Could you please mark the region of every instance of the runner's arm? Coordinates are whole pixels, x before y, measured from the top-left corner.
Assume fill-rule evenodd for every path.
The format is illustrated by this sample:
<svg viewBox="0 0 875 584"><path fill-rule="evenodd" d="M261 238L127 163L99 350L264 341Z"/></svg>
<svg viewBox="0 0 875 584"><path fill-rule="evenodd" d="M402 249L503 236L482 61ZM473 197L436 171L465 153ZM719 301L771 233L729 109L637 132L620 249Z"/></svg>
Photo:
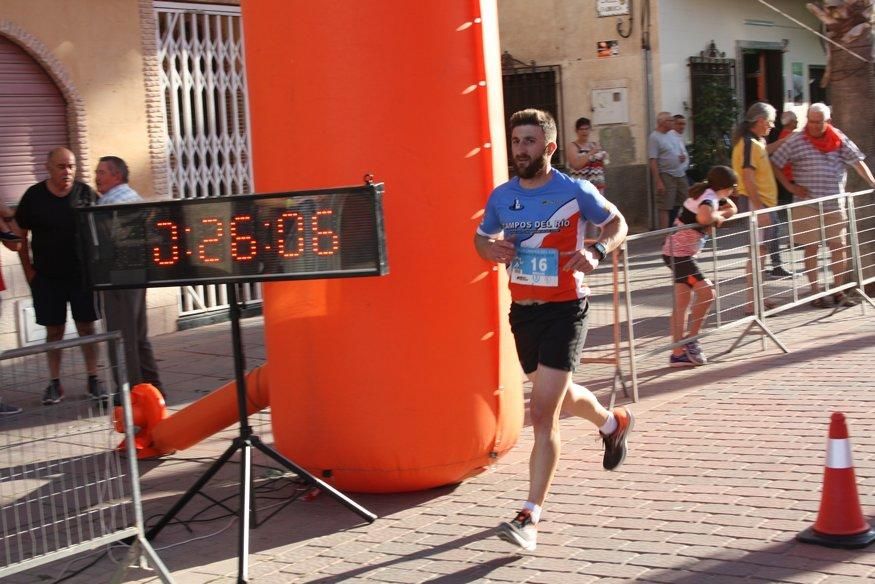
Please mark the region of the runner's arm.
<svg viewBox="0 0 875 584"><path fill-rule="evenodd" d="M515 255L515 248L513 243L506 240L493 237L488 237L475 232L474 243L475 248L479 256L487 261L495 263L506 263L513 259Z"/></svg>

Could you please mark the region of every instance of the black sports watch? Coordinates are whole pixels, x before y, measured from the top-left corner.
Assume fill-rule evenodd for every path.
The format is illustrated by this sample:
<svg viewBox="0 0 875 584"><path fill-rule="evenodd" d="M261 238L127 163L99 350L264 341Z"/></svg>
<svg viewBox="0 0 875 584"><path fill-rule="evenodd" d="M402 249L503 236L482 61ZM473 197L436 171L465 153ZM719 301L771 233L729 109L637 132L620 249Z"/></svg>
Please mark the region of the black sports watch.
<svg viewBox="0 0 875 584"><path fill-rule="evenodd" d="M600 262L603 261L606 256L607 251L605 245L598 241L589 246L591 250L597 253L597 257Z"/></svg>

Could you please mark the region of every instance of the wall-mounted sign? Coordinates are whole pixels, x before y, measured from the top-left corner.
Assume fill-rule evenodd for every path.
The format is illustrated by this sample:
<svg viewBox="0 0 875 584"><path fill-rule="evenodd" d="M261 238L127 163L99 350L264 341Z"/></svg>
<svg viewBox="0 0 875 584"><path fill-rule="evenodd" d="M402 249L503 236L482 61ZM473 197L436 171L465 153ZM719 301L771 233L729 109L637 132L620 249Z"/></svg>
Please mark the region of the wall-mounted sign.
<svg viewBox="0 0 875 584"><path fill-rule="evenodd" d="M597 0L596 4L597 14L598 17L605 17L623 15L629 15L629 0Z"/></svg>
<svg viewBox="0 0 875 584"><path fill-rule="evenodd" d="M617 40L605 40L597 42L597 58L603 58L610 57L619 55L619 44Z"/></svg>

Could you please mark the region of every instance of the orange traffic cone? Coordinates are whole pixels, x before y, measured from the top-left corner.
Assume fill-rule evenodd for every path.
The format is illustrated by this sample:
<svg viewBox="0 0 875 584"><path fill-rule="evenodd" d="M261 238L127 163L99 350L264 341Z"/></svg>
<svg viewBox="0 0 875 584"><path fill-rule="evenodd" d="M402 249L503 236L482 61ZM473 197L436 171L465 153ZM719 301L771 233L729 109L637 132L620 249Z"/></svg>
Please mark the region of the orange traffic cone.
<svg viewBox="0 0 875 584"><path fill-rule="evenodd" d="M797 535L798 541L836 548L862 548L875 541L875 532L863 516L859 500L854 470L851 458L851 449L845 417L842 413L834 412L831 417L822 495L818 516L814 525Z"/></svg>

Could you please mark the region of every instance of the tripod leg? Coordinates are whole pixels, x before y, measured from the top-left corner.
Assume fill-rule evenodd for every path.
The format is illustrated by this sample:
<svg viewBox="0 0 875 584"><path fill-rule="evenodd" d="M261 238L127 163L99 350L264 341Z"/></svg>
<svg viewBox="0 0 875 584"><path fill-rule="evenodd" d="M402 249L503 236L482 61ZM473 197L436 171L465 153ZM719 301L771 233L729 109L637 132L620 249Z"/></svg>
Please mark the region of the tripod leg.
<svg viewBox="0 0 875 584"><path fill-rule="evenodd" d="M250 514L252 501L251 496L251 475L252 445L249 440L244 440L241 446L240 475L240 500L238 514L239 523L238 556L238 582L248 582L248 575L249 536L250 524Z"/></svg>
<svg viewBox="0 0 875 584"><path fill-rule="evenodd" d="M252 436L251 439L253 445L259 450L286 468L290 470L327 493L335 499L367 521L371 523L378 517L330 485L317 478L268 446L263 443L258 436Z"/></svg>
<svg viewBox="0 0 875 584"><path fill-rule="evenodd" d="M215 474L231 457L235 452L243 446L242 442L239 438L235 438L232 443L225 451L194 484L188 490L160 520L158 523L146 532L146 539L150 541L155 538L166 525L187 503Z"/></svg>

